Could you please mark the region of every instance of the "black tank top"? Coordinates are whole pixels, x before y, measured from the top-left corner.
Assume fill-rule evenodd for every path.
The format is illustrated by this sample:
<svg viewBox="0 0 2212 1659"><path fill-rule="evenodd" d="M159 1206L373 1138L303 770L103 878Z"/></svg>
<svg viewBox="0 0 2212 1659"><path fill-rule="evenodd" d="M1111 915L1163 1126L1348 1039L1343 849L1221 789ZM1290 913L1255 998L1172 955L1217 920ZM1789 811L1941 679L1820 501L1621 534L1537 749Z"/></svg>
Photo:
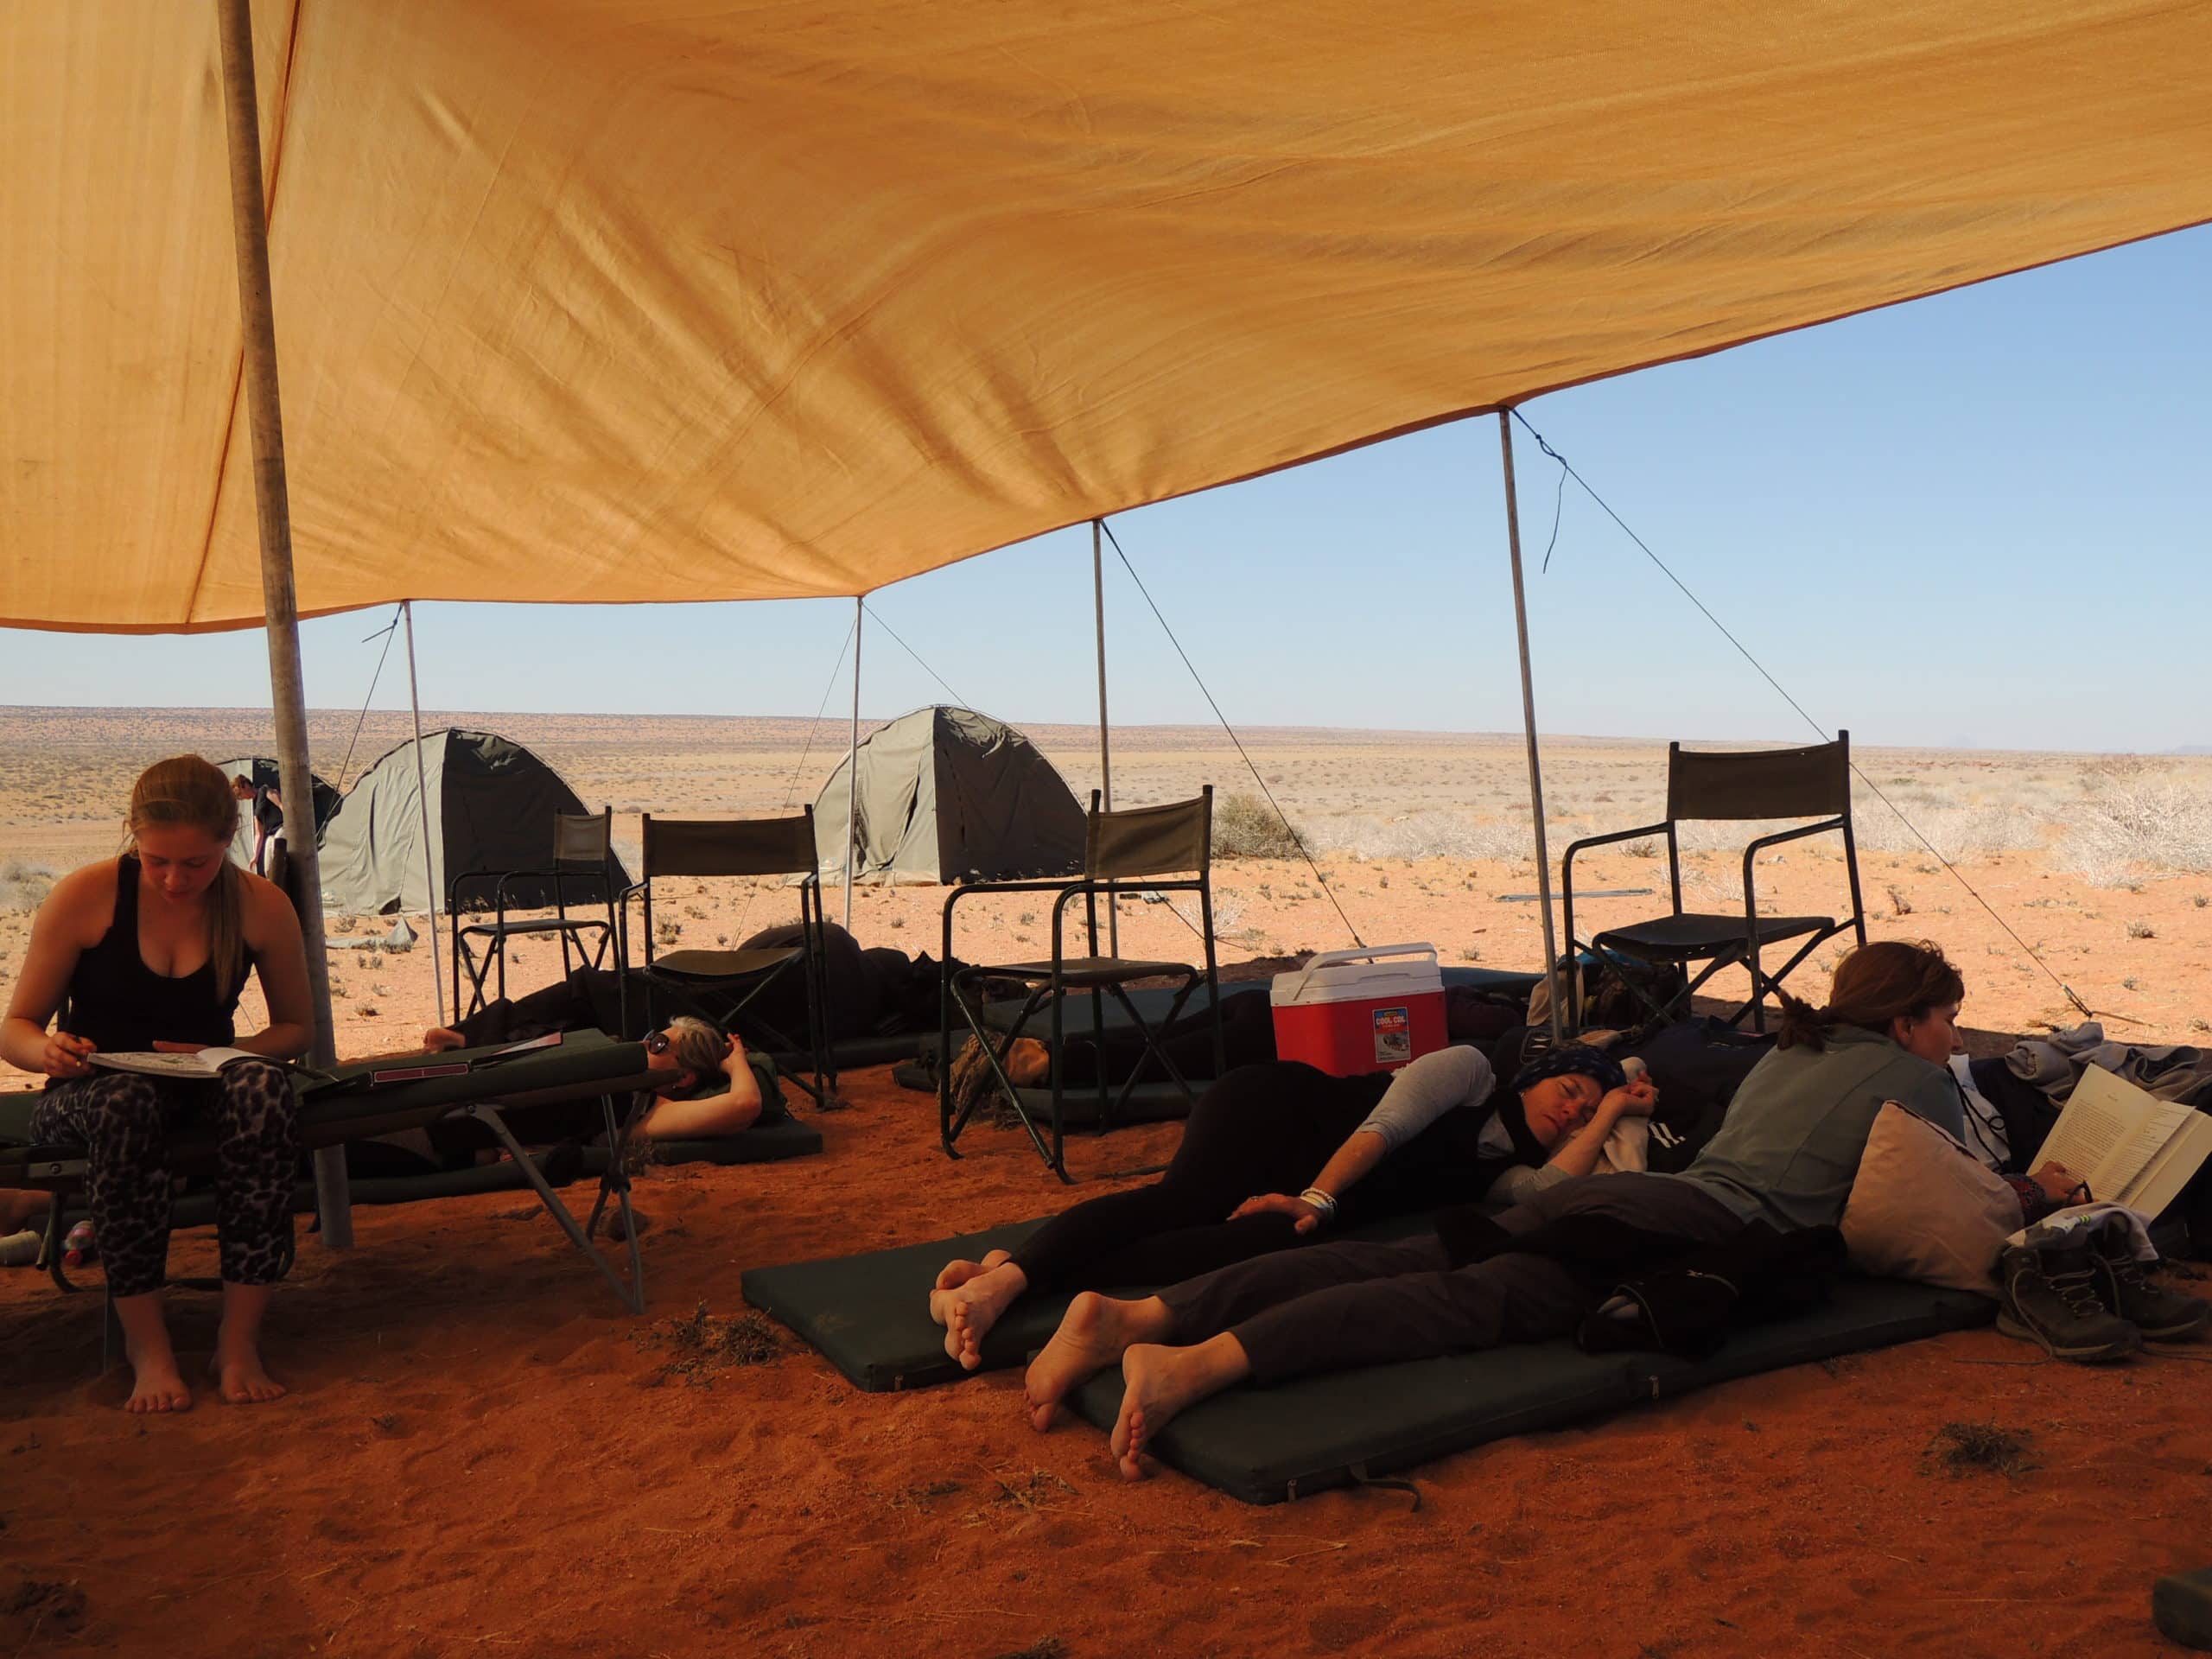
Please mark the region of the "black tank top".
<svg viewBox="0 0 2212 1659"><path fill-rule="evenodd" d="M144 963L138 939L140 864L133 855L118 859L118 884L112 920L102 939L80 955L70 980L61 1028L107 1052L150 1050L156 1040L227 1046L234 1041L238 988L225 998L219 992L212 960L190 974L175 978L157 974Z"/></svg>

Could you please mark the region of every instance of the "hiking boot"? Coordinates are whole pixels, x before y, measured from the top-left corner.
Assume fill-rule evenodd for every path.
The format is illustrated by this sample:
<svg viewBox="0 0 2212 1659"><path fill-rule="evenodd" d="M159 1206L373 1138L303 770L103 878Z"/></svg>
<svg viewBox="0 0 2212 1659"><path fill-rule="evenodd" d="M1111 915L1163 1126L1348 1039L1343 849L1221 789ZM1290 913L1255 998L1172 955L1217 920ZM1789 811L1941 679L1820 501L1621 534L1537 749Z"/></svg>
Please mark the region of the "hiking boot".
<svg viewBox="0 0 2212 1659"><path fill-rule="evenodd" d="M2124 1246L2091 1247L2091 1256L2101 1305L2135 1325L2147 1340L2183 1341L2196 1339L2212 1322L2212 1305L2192 1295L2156 1285Z"/></svg>
<svg viewBox="0 0 2212 1659"><path fill-rule="evenodd" d="M2099 1296L2100 1271L2086 1244L2066 1249L2006 1248L2000 1255L1999 1268L2001 1297L1997 1327L2006 1335L2038 1344L2052 1357L2084 1363L2122 1358L2140 1350L2143 1335L2133 1324L2108 1310Z"/></svg>

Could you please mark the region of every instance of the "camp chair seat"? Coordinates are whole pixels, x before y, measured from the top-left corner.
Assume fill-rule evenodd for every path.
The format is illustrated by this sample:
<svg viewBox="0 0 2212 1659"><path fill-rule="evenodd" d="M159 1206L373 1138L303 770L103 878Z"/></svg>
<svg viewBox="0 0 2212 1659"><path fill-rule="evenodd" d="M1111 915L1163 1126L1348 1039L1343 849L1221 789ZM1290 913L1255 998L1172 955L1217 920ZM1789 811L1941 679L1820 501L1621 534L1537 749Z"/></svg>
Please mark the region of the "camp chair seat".
<svg viewBox="0 0 2212 1659"><path fill-rule="evenodd" d="M641 815L642 863L640 880L623 893L616 907L621 927L616 947L626 1033L641 1035L677 1010L707 1017L741 1037L752 1050L797 1058L784 1074L825 1110L836 1104L836 1071L830 1038L836 1026L826 968L826 927L812 807L796 814L768 819L685 820ZM732 950L688 949L661 952L654 917L654 883L670 878L737 879L795 876L800 912L796 944ZM804 1032L789 1034L775 1025L764 996L795 969L804 994ZM641 925L633 937L629 918L635 900Z"/></svg>
<svg viewBox="0 0 2212 1659"><path fill-rule="evenodd" d="M1097 1077L1096 1128L1101 1135L1109 1128L1149 1062L1155 1062L1192 1106L1199 1096L1158 1042L1154 1027L1131 1000L1128 985L1141 979L1179 980L1160 1023L1170 1026L1201 988L1213 1023L1213 1055L1217 1076L1224 1060L1211 884L1212 787L1209 784L1193 799L1120 811L1105 809L1101 791L1094 791L1086 823L1084 861L1079 878L963 883L947 898L944 911L938 1053L952 1056L955 1016L967 1028L988 1072L983 1088L955 1103L950 1060L938 1066L939 1142L949 1158L960 1156L955 1144L992 1086L1009 1103L1034 1148L1062 1182L1071 1181L1065 1161L1066 1089L1065 1063L1071 993L1088 994L1091 1030L1103 1026L1109 996L1143 1039L1145 1055L1116 1096L1102 1065ZM1101 956L1096 901L1140 891L1150 894L1187 890L1197 897L1205 964ZM960 966L955 956L955 911L963 900L979 893L1051 894L1050 957L1007 964ZM1042 1012L1050 1025L1049 1143L1004 1065L1030 1020ZM983 1014L993 982L1009 981L1030 988L1008 1024L987 1028ZM1067 911L1078 898L1083 901L1084 955L1071 955Z"/></svg>
<svg viewBox="0 0 2212 1659"><path fill-rule="evenodd" d="M991 965L988 973L993 976L1027 981L1050 981L1057 974L1062 984L1080 988L1126 983L1134 979L1192 976L1200 971L1191 964L1177 962L1088 957L1065 959L1057 965L1049 961Z"/></svg>
<svg viewBox="0 0 2212 1659"><path fill-rule="evenodd" d="M506 1124L502 1112L597 1097L601 1103L610 1145L620 1146L631 1125L617 1118L615 1099L648 1088L661 1076L649 1066L642 1046L589 1030L567 1033L559 1045L500 1058L501 1045L346 1063L325 1072L293 1071L300 1145L308 1153L373 1137L422 1128L448 1116L474 1116L499 1138L554 1218L632 1312L643 1312L642 1258L631 1227L627 1282L590 1241L590 1229L611 1199L628 1219L630 1183L621 1159L609 1159L589 1221L579 1225ZM86 1154L76 1145L31 1146L28 1129L37 1095L0 1096L0 1185L45 1191L54 1196L49 1219L49 1270L62 1289L73 1289L62 1270L58 1246L72 1205L81 1210L86 1178ZM166 1146L172 1172L188 1177L213 1175L216 1160L213 1135L194 1126L170 1137ZM469 1071L373 1087L372 1075L418 1063L428 1066L469 1063Z"/></svg>
<svg viewBox="0 0 2212 1659"><path fill-rule="evenodd" d="M689 949L656 955L653 966L659 971L673 976L704 980L738 978L764 973L801 957L803 952L796 947L740 950Z"/></svg>
<svg viewBox="0 0 2212 1659"><path fill-rule="evenodd" d="M1688 963L1743 947L1747 927L1744 916L1691 912L1599 932L1592 939L1593 947L1602 951L1611 947L1645 960ZM1812 932L1833 932L1838 925L1833 917L1758 917L1753 924L1758 943L1767 944Z"/></svg>
<svg viewBox="0 0 2212 1659"><path fill-rule="evenodd" d="M561 942L563 978L569 973L572 948L577 964L598 969L616 942L615 896L621 887L621 873L612 849L612 817L610 807L595 815L556 813L552 863L544 870L466 871L452 878L447 899L452 924L453 1007L464 1018L486 1006L488 978L496 966L498 996L507 995L505 951L509 939L556 935ZM543 918L511 917L509 908L533 889L540 899L549 890L556 914ZM493 899L494 919L464 923L471 889ZM571 905L587 902L594 885L604 914L571 914ZM582 893L571 893L569 883L583 883ZM463 997L464 972L469 986L466 1001Z"/></svg>

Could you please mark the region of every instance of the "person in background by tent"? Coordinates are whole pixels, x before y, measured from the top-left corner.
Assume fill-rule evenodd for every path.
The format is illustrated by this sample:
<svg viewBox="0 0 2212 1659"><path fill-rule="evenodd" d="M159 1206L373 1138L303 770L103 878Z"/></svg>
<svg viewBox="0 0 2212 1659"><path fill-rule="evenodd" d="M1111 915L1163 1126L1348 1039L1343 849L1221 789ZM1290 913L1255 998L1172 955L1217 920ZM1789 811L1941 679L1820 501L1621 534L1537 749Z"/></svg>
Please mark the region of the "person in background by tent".
<svg viewBox="0 0 2212 1659"><path fill-rule="evenodd" d="M256 786L247 776L239 773L231 779L232 796L240 803L250 802L255 836L251 860L251 871L257 875L265 874L267 844L282 831L284 817L281 797L276 786Z"/></svg>
<svg viewBox="0 0 2212 1659"><path fill-rule="evenodd" d="M1490 1061L1477 1049L1456 1046L1427 1054L1395 1071L1340 1078L1295 1060L1241 1066L1214 1084L1195 1104L1177 1154L1157 1183L1082 1203L1052 1219L1012 1253L995 1250L982 1262L954 1261L940 1273L929 1299L931 1318L946 1327L945 1351L971 1370L982 1365L982 1338L1019 1297L1032 1291L1167 1281L1304 1243L1319 1230L1485 1198L1510 1203L1554 1182L1592 1172L1622 1117L1650 1114L1658 1096L1649 1078L1627 1079L1620 1065L1592 1047L1567 1044L1529 1064L1502 1090Z"/></svg>
<svg viewBox="0 0 2212 1659"><path fill-rule="evenodd" d="M50 1079L29 1124L33 1141L86 1149L90 1205L110 1294L135 1375L130 1411L182 1411L193 1402L168 1336L162 1305L173 1192L163 1152L169 1130L200 1120L215 1134L223 1310L213 1368L223 1398L236 1403L273 1400L285 1392L264 1370L258 1335L271 1288L292 1258L292 1196L298 1152L293 1095L281 1062L308 1052L314 1018L301 927L290 901L277 887L231 861L237 810L231 783L207 760L189 754L159 762L137 779L129 807L129 850L67 875L41 904L0 1033L0 1058ZM178 1080L94 1067L95 1053L232 1046L267 1058L231 1063L213 1082ZM234 1014L249 973L258 976L270 1015L266 1029L241 1039L235 1036Z"/></svg>

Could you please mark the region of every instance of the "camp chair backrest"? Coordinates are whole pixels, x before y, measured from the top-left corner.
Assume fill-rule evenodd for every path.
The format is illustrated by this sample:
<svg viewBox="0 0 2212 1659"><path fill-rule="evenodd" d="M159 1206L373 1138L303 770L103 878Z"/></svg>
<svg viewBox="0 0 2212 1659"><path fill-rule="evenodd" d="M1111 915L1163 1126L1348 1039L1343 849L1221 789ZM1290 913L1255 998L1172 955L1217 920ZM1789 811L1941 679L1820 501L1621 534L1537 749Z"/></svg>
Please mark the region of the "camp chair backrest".
<svg viewBox="0 0 2212 1659"><path fill-rule="evenodd" d="M1846 816L1850 810L1850 775L1847 732L1831 743L1795 749L1741 752L1685 752L1679 743L1669 744L1667 817L1675 820L1759 820Z"/></svg>
<svg viewBox="0 0 2212 1659"><path fill-rule="evenodd" d="M647 815L643 818L644 874L646 877L675 876L713 877L813 874L818 868L811 808L788 817L747 820L660 820Z"/></svg>
<svg viewBox="0 0 2212 1659"><path fill-rule="evenodd" d="M553 859L556 867L579 866L596 871L604 871L611 857L611 809L594 815L556 814Z"/></svg>
<svg viewBox="0 0 2212 1659"><path fill-rule="evenodd" d="M1094 791L1087 829L1086 873L1094 879L1113 880L1208 870L1210 854L1211 786L1207 785L1198 798L1161 805L1113 811L1101 810L1099 792Z"/></svg>

